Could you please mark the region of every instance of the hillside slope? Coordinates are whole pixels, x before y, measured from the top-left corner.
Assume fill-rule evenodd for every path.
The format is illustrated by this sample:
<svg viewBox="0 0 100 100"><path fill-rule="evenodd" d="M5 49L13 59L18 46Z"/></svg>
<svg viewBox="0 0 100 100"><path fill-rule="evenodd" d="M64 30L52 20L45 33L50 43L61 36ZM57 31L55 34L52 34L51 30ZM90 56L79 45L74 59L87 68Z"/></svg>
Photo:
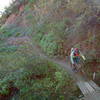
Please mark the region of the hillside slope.
<svg viewBox="0 0 100 100"><path fill-rule="evenodd" d="M19 87L21 91L21 95L25 95L25 97L21 96L21 100L25 100L25 98L27 98L26 100L34 100L48 100L52 94L53 97L52 100L56 100L58 97L58 100L65 100L66 96L68 96L67 100L75 100L76 97L74 97L79 95L79 91L74 85L70 85L74 82L72 82L68 75L68 80L66 80L67 74L62 75L63 71L63 69L61 73L57 64L57 69L56 69L54 64L50 63L45 63L49 61L47 61L41 58L42 57L37 58L39 55L34 48L33 49L35 43L38 45L47 56L55 58L66 59L66 56L69 56L70 50L73 47L78 47L83 52L87 59L86 62L82 62L85 64L82 64L83 68L87 73L87 74L91 80L93 72L96 72L96 77L95 82L96 82L100 85L99 81L97 80L100 80L100 45L98 45L100 42L100 7L95 4L92 0L47 0L49 1L43 0L16 0L10 7L6 9L6 11L0 19L0 26L1 24L0 33L0 41L1 61L1 65L0 69L4 72L6 72L9 74L8 78L5 75L7 74L3 73L3 74L1 78L5 76L5 81L7 79L5 83L13 80L17 87ZM16 78L18 77L11 77L12 74L18 75L18 74L23 76ZM32 95L32 92L33 91L34 92L34 96L29 98L29 95ZM69 89L67 93L65 93L65 89ZM45 94L45 98L40 98L42 94L43 97ZM21 84L25 79L25 82L22 86ZM68 86L72 87L72 91L69 90L71 90ZM69 82L66 86L66 81L68 81ZM53 82L53 79L56 75L56 80L55 78ZM40 93L36 91L41 91L39 90L43 91ZM15 71L15 74L10 72ZM33 86L32 91L30 86ZM45 74L42 73L46 70ZM30 66L30 69L26 68ZM75 91L77 91L76 93L75 95ZM33 59L36 58L36 60ZM61 78L64 77L64 79ZM32 80L29 79L32 78ZM44 85L41 84L43 83ZM54 89L52 88L55 87ZM37 97L40 96L39 98Z"/></svg>

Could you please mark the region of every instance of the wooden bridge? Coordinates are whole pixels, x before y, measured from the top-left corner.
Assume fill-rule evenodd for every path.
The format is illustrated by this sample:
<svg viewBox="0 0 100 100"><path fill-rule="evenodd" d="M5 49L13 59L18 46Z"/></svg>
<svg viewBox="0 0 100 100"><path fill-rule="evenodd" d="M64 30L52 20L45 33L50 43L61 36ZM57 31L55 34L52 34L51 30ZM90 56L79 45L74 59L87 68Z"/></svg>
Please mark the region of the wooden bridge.
<svg viewBox="0 0 100 100"><path fill-rule="evenodd" d="M89 80L85 74L86 73L82 74L80 73L82 72L75 73L73 72L70 66L71 65L67 63L59 60L60 61L52 59L53 62L59 64L59 65L67 70L68 73L69 71L69 73L75 81L77 86L78 86L84 96L81 100L100 100L100 88L96 83L91 80ZM49 60L51 60L50 58Z"/></svg>
<svg viewBox="0 0 100 100"><path fill-rule="evenodd" d="M81 81L77 82L78 87L79 87L82 92L84 96L83 100L100 100L100 87L95 84L92 80L88 81Z"/></svg>
<svg viewBox="0 0 100 100"><path fill-rule="evenodd" d="M57 60L53 61L55 60L52 61L60 65L66 69L75 81L77 86L78 86L84 96L81 100L100 100L100 88L96 83L91 80L89 80L85 74L84 72L84 74L80 74L80 72L76 73L73 72L69 64L65 64L67 63L60 61L55 61Z"/></svg>
<svg viewBox="0 0 100 100"><path fill-rule="evenodd" d="M84 96L81 100L100 100L100 87L91 80L89 80L85 74L86 73L80 74L81 71L77 73L75 73L73 72L71 67L69 66L72 66L68 63L66 63L66 61L59 60L57 59L53 59L52 57L52 59L47 56L38 49L37 50L36 52L38 52L39 56L43 57L41 58L46 58L46 59L55 63L59 65L65 69L72 77L76 84L79 88ZM36 46L35 49L37 48Z"/></svg>

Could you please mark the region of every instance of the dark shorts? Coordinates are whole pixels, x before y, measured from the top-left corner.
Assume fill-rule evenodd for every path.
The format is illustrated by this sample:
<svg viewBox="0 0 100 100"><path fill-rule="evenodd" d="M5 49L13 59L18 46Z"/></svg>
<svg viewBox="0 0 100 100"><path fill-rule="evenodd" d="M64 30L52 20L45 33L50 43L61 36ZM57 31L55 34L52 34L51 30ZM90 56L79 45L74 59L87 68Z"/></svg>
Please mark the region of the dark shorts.
<svg viewBox="0 0 100 100"><path fill-rule="evenodd" d="M75 57L74 59L73 57L73 60L75 64L79 64L79 59L80 61L79 57Z"/></svg>

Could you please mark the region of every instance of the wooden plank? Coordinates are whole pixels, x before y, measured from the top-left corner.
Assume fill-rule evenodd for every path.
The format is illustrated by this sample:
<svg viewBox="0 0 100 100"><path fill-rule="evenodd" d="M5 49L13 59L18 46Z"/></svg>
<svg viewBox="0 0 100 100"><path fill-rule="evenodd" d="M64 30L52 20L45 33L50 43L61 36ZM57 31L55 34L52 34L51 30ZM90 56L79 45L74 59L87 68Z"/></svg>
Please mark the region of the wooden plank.
<svg viewBox="0 0 100 100"><path fill-rule="evenodd" d="M91 80L91 81L88 82L95 90L100 91L100 87Z"/></svg>
<svg viewBox="0 0 100 100"><path fill-rule="evenodd" d="M89 93L89 91L86 85L87 85L86 82L83 82L83 85L82 85L85 91L85 95L88 95Z"/></svg>
<svg viewBox="0 0 100 100"><path fill-rule="evenodd" d="M94 94L88 95L87 98L86 96L84 100L100 100L100 93L96 93L96 91Z"/></svg>
<svg viewBox="0 0 100 100"><path fill-rule="evenodd" d="M80 89L83 94L84 96L85 94L84 89L82 85L81 86L81 82L78 82L77 85L78 85Z"/></svg>
<svg viewBox="0 0 100 100"><path fill-rule="evenodd" d="M84 96L86 96L89 92L84 83L85 82L81 82L81 81L77 83L80 89Z"/></svg>
<svg viewBox="0 0 100 100"><path fill-rule="evenodd" d="M94 87L90 87L92 86L87 82L85 82L85 84L90 94L91 93L95 92L96 91L92 88Z"/></svg>

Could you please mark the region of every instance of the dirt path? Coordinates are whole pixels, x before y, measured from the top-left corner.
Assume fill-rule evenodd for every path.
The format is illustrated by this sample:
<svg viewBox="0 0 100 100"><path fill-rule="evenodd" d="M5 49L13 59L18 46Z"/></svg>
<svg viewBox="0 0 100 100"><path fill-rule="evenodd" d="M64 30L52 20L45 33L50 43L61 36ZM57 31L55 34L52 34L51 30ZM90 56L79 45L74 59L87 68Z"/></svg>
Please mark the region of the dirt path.
<svg viewBox="0 0 100 100"><path fill-rule="evenodd" d="M38 43L37 45L34 41L34 45L31 41L31 39L29 40L28 36L27 39L28 37L28 42L30 46L35 53L42 58L46 59L55 63L59 65L67 71L71 76L75 82L76 85L78 86L85 97L85 99L83 100L100 100L100 89L93 81L89 80L88 79L86 75L84 74L86 73L78 72L76 73L72 71L71 64L70 66L69 62L59 59L57 59L51 58L46 55L45 54L38 45ZM20 38L16 39L13 39L13 41L16 40L14 41L19 40L17 41L21 40L22 42L21 43L22 45L24 40L25 42L27 40L25 36L22 40L22 36L20 40ZM99 98L96 97L97 95L98 97ZM16 45L16 42L15 43ZM18 43L19 45L19 42Z"/></svg>
<svg viewBox="0 0 100 100"><path fill-rule="evenodd" d="M57 59L50 58L43 53L40 47L39 49L36 43L33 47L33 44L31 44L34 49L35 49L36 53L38 53L40 57L44 58L55 63L59 65L67 71L71 76L74 80L76 84L80 89L84 96L85 97L84 100L100 100L100 87L97 85L91 80L89 80L85 74L85 73L80 72L76 73L72 71L72 68L71 68L69 63L65 61Z"/></svg>

